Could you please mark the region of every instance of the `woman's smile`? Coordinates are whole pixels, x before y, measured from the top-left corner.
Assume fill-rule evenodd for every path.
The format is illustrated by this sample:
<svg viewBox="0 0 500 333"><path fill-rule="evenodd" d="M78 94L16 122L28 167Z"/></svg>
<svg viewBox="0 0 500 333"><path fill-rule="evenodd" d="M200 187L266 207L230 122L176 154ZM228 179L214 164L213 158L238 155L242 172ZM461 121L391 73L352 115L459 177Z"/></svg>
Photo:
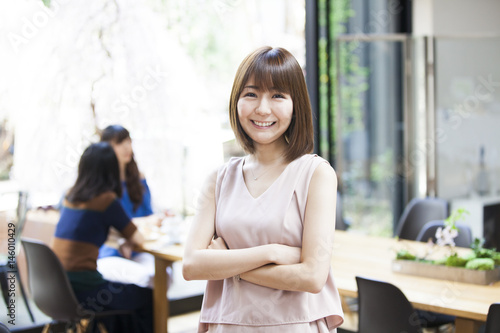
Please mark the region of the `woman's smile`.
<svg viewBox="0 0 500 333"><path fill-rule="evenodd" d="M268 128L275 124L276 123L275 121L269 122L261 122L253 120L252 119L252 123L257 126L255 127L264 128Z"/></svg>

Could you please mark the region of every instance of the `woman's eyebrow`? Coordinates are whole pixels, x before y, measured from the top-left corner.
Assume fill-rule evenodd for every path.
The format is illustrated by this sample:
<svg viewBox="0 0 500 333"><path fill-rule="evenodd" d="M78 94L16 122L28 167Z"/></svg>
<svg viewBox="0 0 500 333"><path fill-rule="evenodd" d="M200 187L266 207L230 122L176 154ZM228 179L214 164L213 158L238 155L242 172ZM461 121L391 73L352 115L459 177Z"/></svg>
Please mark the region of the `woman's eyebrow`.
<svg viewBox="0 0 500 333"><path fill-rule="evenodd" d="M244 86L245 90L246 88L251 89L257 89L258 91L259 87L258 86L252 85L248 85Z"/></svg>

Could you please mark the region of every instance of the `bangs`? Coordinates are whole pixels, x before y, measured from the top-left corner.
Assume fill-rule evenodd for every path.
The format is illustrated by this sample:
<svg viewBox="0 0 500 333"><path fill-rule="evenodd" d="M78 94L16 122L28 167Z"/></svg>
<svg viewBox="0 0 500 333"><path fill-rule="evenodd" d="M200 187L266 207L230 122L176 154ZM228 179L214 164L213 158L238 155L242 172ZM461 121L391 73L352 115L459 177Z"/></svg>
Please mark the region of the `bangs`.
<svg viewBox="0 0 500 333"><path fill-rule="evenodd" d="M258 83L259 88L266 91L274 90L285 93L291 94L292 90L290 84L293 80L292 76L293 68L281 54L272 50L271 51L260 55L248 69L245 81L246 83L250 78L250 72L256 84Z"/></svg>

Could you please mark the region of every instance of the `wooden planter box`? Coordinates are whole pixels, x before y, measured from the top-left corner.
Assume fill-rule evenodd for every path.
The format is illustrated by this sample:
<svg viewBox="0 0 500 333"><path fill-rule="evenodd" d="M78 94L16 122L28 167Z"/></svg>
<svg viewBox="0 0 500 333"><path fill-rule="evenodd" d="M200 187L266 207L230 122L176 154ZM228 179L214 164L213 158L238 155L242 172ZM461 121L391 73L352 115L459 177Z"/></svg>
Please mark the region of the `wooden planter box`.
<svg viewBox="0 0 500 333"><path fill-rule="evenodd" d="M420 276L424 277L447 280L474 284L487 285L493 282L500 280L500 267L497 267L493 270L484 271L478 270L472 270L463 268L438 265L407 260L394 260L392 264L392 271L397 273Z"/></svg>

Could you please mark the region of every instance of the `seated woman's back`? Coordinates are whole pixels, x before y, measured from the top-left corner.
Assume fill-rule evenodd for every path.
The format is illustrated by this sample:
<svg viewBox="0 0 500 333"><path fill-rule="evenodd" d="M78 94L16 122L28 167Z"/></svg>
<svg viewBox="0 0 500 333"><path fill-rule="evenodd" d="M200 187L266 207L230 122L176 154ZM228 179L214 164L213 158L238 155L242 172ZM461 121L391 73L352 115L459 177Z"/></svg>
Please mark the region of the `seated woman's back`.
<svg viewBox="0 0 500 333"><path fill-rule="evenodd" d="M130 238L136 230L135 226L130 220L118 201L115 193L109 191L99 195L92 199L86 202L72 203L65 200L61 212L61 216L55 232L55 237L53 241L52 248L61 261L64 268L68 271L97 270L96 263L99 251L99 247L106 241L110 227L114 227L126 238Z"/></svg>

